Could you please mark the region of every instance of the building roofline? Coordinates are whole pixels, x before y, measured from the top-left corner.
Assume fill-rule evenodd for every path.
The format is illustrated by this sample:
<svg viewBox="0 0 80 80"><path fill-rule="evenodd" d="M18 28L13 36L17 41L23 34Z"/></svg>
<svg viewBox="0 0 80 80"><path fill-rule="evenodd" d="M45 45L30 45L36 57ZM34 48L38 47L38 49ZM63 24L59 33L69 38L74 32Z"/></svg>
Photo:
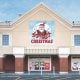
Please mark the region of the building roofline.
<svg viewBox="0 0 80 80"><path fill-rule="evenodd" d="M23 15L17 18L17 19L12 22L11 21L11 25L13 25L15 23L27 14L38 7L38 6L43 5L44 6L51 11L56 15L59 17L68 24L72 26L72 23L68 20L62 16L57 12L54 10L53 10L47 6L47 5L42 2L40 2L40 3L33 7L33 8L22 14Z"/></svg>
<svg viewBox="0 0 80 80"><path fill-rule="evenodd" d="M47 5L42 2L41 2L35 6L33 8L24 13L21 16L14 20L14 21L10 22L9 26L8 24L5 24L5 25L0 25L0 29L2 27L2 28L7 28L7 26L8 26L8 28L11 28L13 24L13 25L16 24L20 19L23 18L25 15L29 14L32 10L35 10L37 7L39 7L40 5L42 5L47 8L47 9L50 10L51 12L54 13L57 17L59 17L62 21L63 22L66 23L67 25L72 26L70 28L74 26L71 22L62 16L57 12L55 10L53 10L50 8ZM3 26L5 26L3 27Z"/></svg>

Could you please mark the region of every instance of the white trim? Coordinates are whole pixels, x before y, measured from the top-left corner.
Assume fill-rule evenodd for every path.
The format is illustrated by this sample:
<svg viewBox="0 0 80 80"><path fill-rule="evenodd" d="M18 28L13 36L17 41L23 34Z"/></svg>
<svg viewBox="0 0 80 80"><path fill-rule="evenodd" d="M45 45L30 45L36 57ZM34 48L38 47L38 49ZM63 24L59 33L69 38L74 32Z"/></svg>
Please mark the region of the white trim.
<svg viewBox="0 0 80 80"><path fill-rule="evenodd" d="M68 58L69 55L59 55L59 58Z"/></svg>
<svg viewBox="0 0 80 80"><path fill-rule="evenodd" d="M4 56L5 55L0 55L0 58L3 58Z"/></svg>
<svg viewBox="0 0 80 80"><path fill-rule="evenodd" d="M16 55L24 55L24 47L13 47L13 54Z"/></svg>
<svg viewBox="0 0 80 80"><path fill-rule="evenodd" d="M25 72L15 72L15 74L23 74Z"/></svg>
<svg viewBox="0 0 80 80"><path fill-rule="evenodd" d="M14 55L16 59L17 58L24 58L24 55Z"/></svg>
<svg viewBox="0 0 80 80"><path fill-rule="evenodd" d="M59 51L59 55L69 55L70 53L70 48L64 47L60 47L58 51Z"/></svg>
<svg viewBox="0 0 80 80"><path fill-rule="evenodd" d="M64 75L69 73L67 72L58 72L63 75L64 73Z"/></svg>

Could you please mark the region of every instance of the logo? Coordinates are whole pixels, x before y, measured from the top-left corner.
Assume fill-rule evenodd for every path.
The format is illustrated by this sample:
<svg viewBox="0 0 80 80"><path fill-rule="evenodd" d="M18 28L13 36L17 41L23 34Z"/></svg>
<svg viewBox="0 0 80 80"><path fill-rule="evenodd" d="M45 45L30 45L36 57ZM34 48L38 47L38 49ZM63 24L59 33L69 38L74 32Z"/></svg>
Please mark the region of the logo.
<svg viewBox="0 0 80 80"><path fill-rule="evenodd" d="M40 22L36 24L35 24L32 30L32 35L31 33L32 36L31 43L53 43L53 39L51 39L51 35L52 35L51 29L48 23L47 25L47 22Z"/></svg>

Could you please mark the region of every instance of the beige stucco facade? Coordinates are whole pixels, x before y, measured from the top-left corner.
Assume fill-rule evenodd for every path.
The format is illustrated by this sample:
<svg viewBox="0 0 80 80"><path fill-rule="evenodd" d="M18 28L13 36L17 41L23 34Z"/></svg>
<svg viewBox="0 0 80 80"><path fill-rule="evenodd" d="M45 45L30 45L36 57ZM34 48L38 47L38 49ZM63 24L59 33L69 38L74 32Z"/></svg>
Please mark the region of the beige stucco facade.
<svg viewBox="0 0 80 80"><path fill-rule="evenodd" d="M11 55L9 54L18 55L17 57L21 57L21 55L59 55L57 56L62 57L64 58L69 56L70 55L76 55L76 54L80 55L80 49L79 45L77 48L74 44L74 35L76 34L80 34L80 30L79 26L77 27L72 24L71 23L67 21L61 16L54 11L50 9L44 4L42 4L42 3L38 5L34 8L28 12L24 14L21 16L20 17L20 18L13 22L9 25L0 25L0 54L1 56L6 54ZM35 21L33 20L39 21L37 20L42 21L53 21L54 23L54 37L53 42L52 44L48 44L44 45L45 44L31 44L30 41L30 37L29 30L30 21ZM2 43L2 35L5 34L9 34L9 45L7 46L3 46ZM32 50L34 51L31 51Z"/></svg>
<svg viewBox="0 0 80 80"><path fill-rule="evenodd" d="M0 30L2 35L4 33L9 33L12 38L11 40L11 44L10 47L21 46L21 47L25 47L27 49L35 49L39 48L43 49L44 47L44 49L49 48L47 49L51 48L49 49L53 48L51 49L62 47L71 47L72 43L71 45L71 32L73 32L69 29L71 29L71 25L68 23L66 22L65 24L61 19L63 18L61 18L53 12L45 7L44 5L40 5L35 9L34 9L28 13L22 16L19 20L15 22L8 28L1 28ZM31 21L34 20L43 20L43 21L45 20L49 21L50 20L54 21L55 30L54 33L54 40L52 45L44 45L42 48L42 45L35 45L35 46L30 44L29 35L30 37L29 32L29 25L30 21Z"/></svg>

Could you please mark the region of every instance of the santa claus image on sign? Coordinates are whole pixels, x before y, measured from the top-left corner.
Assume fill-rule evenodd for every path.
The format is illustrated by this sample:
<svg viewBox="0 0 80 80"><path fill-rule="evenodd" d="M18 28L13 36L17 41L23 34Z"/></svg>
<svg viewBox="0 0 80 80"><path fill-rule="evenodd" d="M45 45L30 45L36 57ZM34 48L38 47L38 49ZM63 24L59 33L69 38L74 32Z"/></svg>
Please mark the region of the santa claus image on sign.
<svg viewBox="0 0 80 80"><path fill-rule="evenodd" d="M49 38L51 33L51 29L49 28L48 24L45 23L47 22L43 22L36 24L34 28L33 29L32 37L38 39L48 39Z"/></svg>

